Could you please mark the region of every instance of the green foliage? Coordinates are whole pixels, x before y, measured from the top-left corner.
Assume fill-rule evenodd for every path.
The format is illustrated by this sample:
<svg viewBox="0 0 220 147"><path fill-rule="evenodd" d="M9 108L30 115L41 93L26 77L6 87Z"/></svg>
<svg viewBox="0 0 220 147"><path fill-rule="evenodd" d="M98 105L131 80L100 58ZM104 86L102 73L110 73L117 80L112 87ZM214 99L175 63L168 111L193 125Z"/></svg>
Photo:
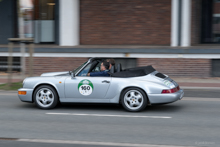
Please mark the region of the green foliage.
<svg viewBox="0 0 220 147"><path fill-rule="evenodd" d="M18 89L23 87L22 82L18 82L14 83L11 83L11 85L9 88L7 84L0 84L0 90L18 90Z"/></svg>

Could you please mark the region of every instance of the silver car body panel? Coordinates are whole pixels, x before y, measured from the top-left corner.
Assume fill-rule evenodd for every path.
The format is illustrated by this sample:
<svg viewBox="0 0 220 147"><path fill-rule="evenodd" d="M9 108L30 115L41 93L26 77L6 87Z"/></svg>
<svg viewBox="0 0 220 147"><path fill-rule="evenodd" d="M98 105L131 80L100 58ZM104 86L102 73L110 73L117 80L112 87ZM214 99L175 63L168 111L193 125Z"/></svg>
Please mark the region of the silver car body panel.
<svg viewBox="0 0 220 147"><path fill-rule="evenodd" d="M146 94L151 104L170 103L182 99L184 93L182 89L174 93L165 94L161 94L162 90L166 89L170 89L174 88L178 86L178 84L167 76L163 79L155 76L155 74L159 72L155 71L145 76L137 77L126 78L110 77L99 77L77 76L80 71L90 63L90 59L76 74L76 77L71 78L68 71L63 72L59 72L45 73L38 77L30 77L25 79L23 83L23 88L21 88L17 91L27 91L27 95L18 95L21 101L29 102L33 102L33 94L35 89L40 85L45 85L45 84L53 86L56 90L58 94L60 102L69 102L92 103L119 103L121 94L123 90L130 87L134 87L142 89ZM79 90L79 83L84 80L89 80L93 85L93 92L89 95L82 95ZM168 81L172 84L168 86L165 84Z"/></svg>
<svg viewBox="0 0 220 147"><path fill-rule="evenodd" d="M46 77L51 76L57 76L65 74L68 74L69 72L70 71L65 71L63 72L54 72L44 73L40 75L43 76L48 76Z"/></svg>
<svg viewBox="0 0 220 147"><path fill-rule="evenodd" d="M24 88L21 88L17 90L20 91L25 91L28 93L25 95L18 95L21 101L26 102L32 102L33 89Z"/></svg>

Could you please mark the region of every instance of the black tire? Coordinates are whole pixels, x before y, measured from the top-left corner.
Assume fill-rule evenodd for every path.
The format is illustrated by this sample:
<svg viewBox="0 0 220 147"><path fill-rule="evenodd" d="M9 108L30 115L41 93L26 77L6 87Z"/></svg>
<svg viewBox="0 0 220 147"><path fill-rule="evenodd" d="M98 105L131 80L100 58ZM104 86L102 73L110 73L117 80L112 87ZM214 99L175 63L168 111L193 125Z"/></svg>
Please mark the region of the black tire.
<svg viewBox="0 0 220 147"><path fill-rule="evenodd" d="M138 112L144 110L146 108L148 101L147 102L147 97L144 91L138 88L129 88L127 89L122 92L120 100L121 100L121 103L124 109L131 112ZM140 95L139 94L142 96L141 103L142 104L137 107L133 109L129 108L129 104L128 103L130 103L130 101L128 101L124 100L129 97L127 97L127 93L129 96L129 92L135 92L136 90L136 94ZM136 99L135 96L134 99L131 98L132 99L131 101L134 102L132 101L136 102L136 100L133 100ZM129 98L130 100L130 96ZM127 104L125 103L127 102Z"/></svg>
<svg viewBox="0 0 220 147"><path fill-rule="evenodd" d="M56 91L52 86L46 85L42 85L40 86L36 89L35 89L33 97L34 99L35 104L38 108L43 109L51 109L55 107L56 107L59 102L58 97L58 95ZM47 97L45 93L45 97L40 100L36 98L38 97L43 97L41 96L42 94L40 93L41 91L46 92L47 90L51 93L53 94L48 94ZM44 106L43 101L47 99L48 98L52 99L54 100L50 102L52 103L46 102L49 104L45 104ZM54 98L51 98L52 97Z"/></svg>

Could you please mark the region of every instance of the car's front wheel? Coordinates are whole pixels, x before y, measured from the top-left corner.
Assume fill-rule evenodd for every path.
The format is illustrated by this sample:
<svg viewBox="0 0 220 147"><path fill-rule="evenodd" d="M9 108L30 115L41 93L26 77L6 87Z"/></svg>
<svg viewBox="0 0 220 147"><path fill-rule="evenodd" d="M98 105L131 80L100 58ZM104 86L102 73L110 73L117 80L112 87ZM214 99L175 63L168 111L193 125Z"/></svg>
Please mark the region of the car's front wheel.
<svg viewBox="0 0 220 147"><path fill-rule="evenodd" d="M135 88L129 88L125 90L124 90L121 96L121 102L123 107L128 111L136 112L141 111L146 108L147 104L147 99L146 95L141 89Z"/></svg>
<svg viewBox="0 0 220 147"><path fill-rule="evenodd" d="M34 99L36 106L42 109L50 109L55 107L58 103L58 96L54 88L50 86L46 85L41 85L43 86L40 86L35 90L34 95Z"/></svg>

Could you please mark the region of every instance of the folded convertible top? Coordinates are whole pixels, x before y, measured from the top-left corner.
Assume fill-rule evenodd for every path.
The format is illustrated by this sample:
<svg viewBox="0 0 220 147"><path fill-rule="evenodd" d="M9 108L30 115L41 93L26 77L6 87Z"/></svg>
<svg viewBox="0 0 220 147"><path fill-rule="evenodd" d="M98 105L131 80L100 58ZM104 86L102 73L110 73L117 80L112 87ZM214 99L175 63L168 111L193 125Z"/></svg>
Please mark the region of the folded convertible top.
<svg viewBox="0 0 220 147"><path fill-rule="evenodd" d="M125 70L120 72L112 73L111 74L112 77L133 77L144 76L149 74L155 71L156 71L151 65L149 66L140 67L125 69Z"/></svg>

